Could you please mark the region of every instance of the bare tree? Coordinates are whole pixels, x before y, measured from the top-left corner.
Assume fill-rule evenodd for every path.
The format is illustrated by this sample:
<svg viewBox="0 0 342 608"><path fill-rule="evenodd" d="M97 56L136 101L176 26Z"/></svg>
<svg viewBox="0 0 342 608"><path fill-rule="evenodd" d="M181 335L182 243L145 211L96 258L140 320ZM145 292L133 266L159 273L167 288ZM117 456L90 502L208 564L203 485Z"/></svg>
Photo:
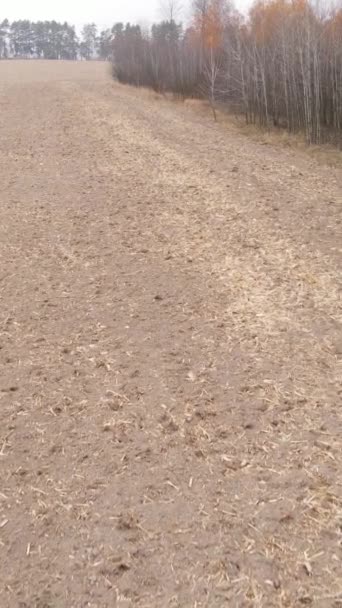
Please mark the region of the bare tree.
<svg viewBox="0 0 342 608"><path fill-rule="evenodd" d="M160 13L162 18L166 20L171 22L179 20L181 16L183 8L182 5L181 0L160 0Z"/></svg>
<svg viewBox="0 0 342 608"><path fill-rule="evenodd" d="M204 84L203 89L208 99L213 115L215 122L217 121L216 102L217 101L218 87L220 76L221 67L220 64L220 58L215 55L213 48L211 48L208 55L204 68Z"/></svg>

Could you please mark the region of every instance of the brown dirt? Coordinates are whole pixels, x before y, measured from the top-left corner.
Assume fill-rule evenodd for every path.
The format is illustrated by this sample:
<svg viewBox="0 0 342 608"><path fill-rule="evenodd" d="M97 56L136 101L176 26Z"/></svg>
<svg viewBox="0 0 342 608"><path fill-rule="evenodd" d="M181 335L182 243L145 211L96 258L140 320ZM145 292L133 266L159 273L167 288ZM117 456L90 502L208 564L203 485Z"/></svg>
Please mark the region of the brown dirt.
<svg viewBox="0 0 342 608"><path fill-rule="evenodd" d="M2 608L211 607L342 607L342 396L341 239L342 170L321 166L305 154L258 142L222 128L201 112L111 83L104 64L5 62L0 64L0 299L0 408L0 603Z"/></svg>

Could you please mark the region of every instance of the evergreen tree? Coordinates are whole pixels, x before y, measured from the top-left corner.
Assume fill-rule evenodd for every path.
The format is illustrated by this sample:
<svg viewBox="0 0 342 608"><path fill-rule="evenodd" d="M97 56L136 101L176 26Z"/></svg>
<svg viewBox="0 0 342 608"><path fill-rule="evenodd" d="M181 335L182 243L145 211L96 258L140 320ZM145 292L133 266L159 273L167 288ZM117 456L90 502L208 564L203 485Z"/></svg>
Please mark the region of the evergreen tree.
<svg viewBox="0 0 342 608"><path fill-rule="evenodd" d="M113 50L113 35L111 29L100 31L100 35L98 41L98 53L100 58L105 60L109 60L111 58Z"/></svg>
<svg viewBox="0 0 342 608"><path fill-rule="evenodd" d="M0 25L0 59L5 59L8 57L9 49L9 29L10 25L8 19L4 19Z"/></svg>
<svg viewBox="0 0 342 608"><path fill-rule="evenodd" d="M82 32L82 40L80 46L80 54L83 59L89 60L95 57L97 49L97 28L96 24L92 23L91 24L87 24L83 27Z"/></svg>

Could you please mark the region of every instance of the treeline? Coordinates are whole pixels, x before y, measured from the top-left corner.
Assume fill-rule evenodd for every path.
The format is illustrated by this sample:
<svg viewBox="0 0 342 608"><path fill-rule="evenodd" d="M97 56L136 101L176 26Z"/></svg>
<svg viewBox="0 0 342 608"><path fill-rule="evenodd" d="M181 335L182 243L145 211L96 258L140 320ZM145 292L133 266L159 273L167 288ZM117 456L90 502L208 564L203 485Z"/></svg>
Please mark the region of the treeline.
<svg viewBox="0 0 342 608"><path fill-rule="evenodd" d="M111 30L105 30L98 33L96 24L88 24L84 26L80 37L77 36L75 28L66 22L60 23L53 21L44 21L32 22L28 20L20 20L10 23L6 18L0 25L0 59L13 58L33 58L73 60L78 58L87 60L95 58L108 59L111 54L112 35Z"/></svg>
<svg viewBox="0 0 342 608"><path fill-rule="evenodd" d="M305 131L308 143L317 143L328 140L342 143L342 10L324 13L311 5L308 0L279 0L257 1L245 19L225 0L194 0L191 25L185 29L172 18L156 24L147 33L137 26L117 24L113 29L114 73L120 82L151 87L160 92L170 91L183 96L207 96L214 111L218 101L235 111L244 113L247 122L268 126L272 124L285 128L290 132Z"/></svg>

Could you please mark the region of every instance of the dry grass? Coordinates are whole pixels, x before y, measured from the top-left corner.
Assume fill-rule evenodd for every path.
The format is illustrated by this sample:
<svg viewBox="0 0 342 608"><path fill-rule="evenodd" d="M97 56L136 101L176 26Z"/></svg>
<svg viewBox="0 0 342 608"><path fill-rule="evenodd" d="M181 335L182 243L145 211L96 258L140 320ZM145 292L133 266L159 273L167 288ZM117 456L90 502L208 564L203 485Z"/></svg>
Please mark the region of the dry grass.
<svg viewBox="0 0 342 608"><path fill-rule="evenodd" d="M277 128L273 128L265 129L256 125L246 124L245 119L222 110L218 112L219 122L229 129L235 129L240 133L264 145L280 146L290 148L297 151L304 152L322 164L325 164L332 167L342 167L342 151L337 148L329 144L313 145L309 146L306 141L304 134L292 134L283 129Z"/></svg>
<svg viewBox="0 0 342 608"><path fill-rule="evenodd" d="M251 137L265 145L280 146L284 146L307 154L316 160L320 163L333 167L342 167L342 151L329 144L313 145L308 145L303 134L292 134L280 129L272 128L268 130L264 130L256 126L250 125L246 125L242 119L230 119L227 124L236 126L238 130L246 136Z"/></svg>
<svg viewBox="0 0 342 608"><path fill-rule="evenodd" d="M219 106L216 112L218 122L229 132L233 130L244 135L261 144L275 146L290 148L299 152L304 152L320 163L335 168L342 167L342 151L335 146L329 144L313 145L309 146L306 141L304 134L292 134L283 129L277 128L273 128L265 129L256 125L247 124L244 118L231 113ZM180 97L169 93L163 95L144 87L135 90L137 94L147 100L161 102L165 101L179 103L192 110L204 116L212 117L212 109L207 101L194 98L188 98L184 100Z"/></svg>

